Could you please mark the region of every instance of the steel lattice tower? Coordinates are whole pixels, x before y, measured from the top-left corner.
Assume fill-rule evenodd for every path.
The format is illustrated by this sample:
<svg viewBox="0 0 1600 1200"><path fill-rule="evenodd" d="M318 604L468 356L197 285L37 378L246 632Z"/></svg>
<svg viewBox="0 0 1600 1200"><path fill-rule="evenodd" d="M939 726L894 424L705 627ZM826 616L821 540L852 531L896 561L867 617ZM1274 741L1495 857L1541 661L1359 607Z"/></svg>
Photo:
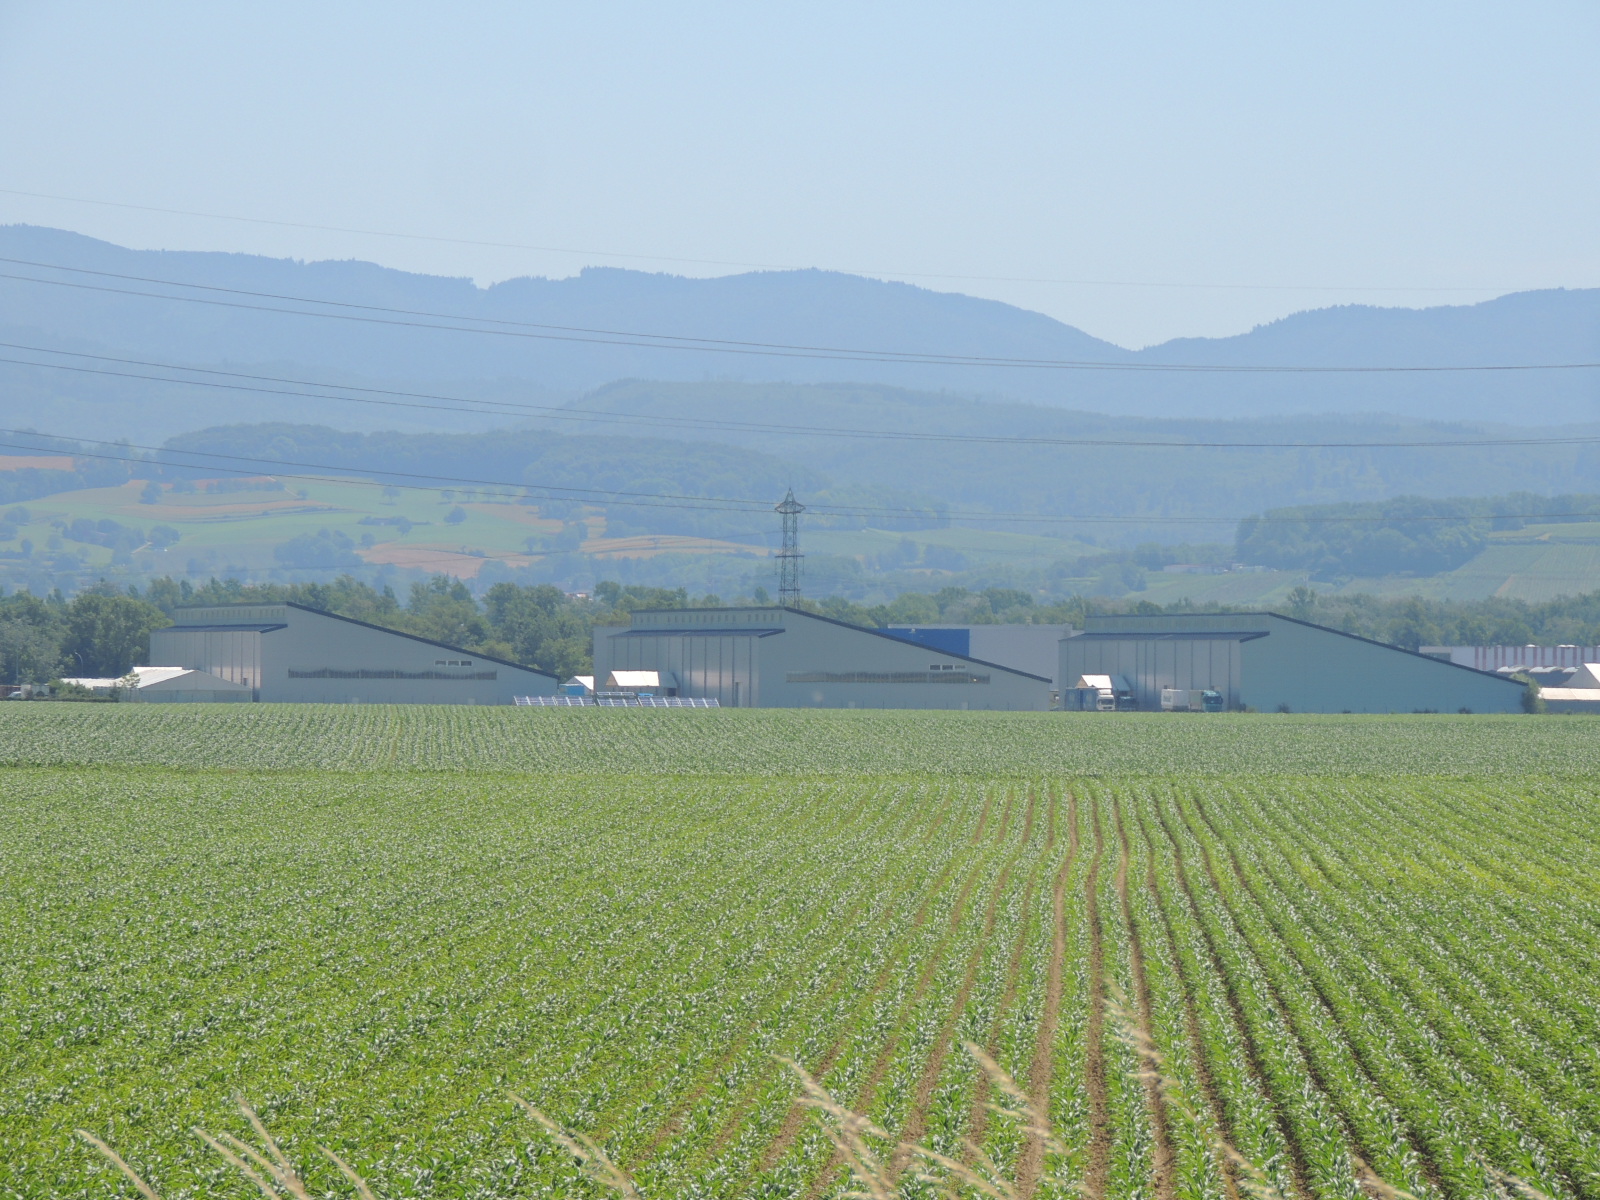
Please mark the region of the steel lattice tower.
<svg viewBox="0 0 1600 1200"><path fill-rule="evenodd" d="M805 506L796 500L791 487L782 502L775 506L775 510L782 517L782 545L777 554L780 605L793 605L800 599L801 591L800 583L803 558L798 546L798 515L805 511Z"/></svg>

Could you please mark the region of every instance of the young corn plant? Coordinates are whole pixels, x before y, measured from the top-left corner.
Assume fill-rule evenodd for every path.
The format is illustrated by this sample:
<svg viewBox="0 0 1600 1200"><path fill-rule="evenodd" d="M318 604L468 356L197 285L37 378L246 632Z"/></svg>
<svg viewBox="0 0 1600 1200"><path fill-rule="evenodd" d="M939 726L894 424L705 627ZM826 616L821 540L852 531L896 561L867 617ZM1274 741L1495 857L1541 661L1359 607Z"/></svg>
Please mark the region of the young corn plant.
<svg viewBox="0 0 1600 1200"><path fill-rule="evenodd" d="M896 1163L912 1163L911 1177L934 1187L941 1200L977 1196L989 1200L1019 1200L1019 1187L982 1148L969 1139L964 1142L965 1162L919 1143L900 1140L867 1117L842 1103L796 1061L780 1059L798 1077L802 1090L800 1103L815 1112L827 1137L854 1182L850 1200L899 1200L902 1174ZM1138 1062L1137 1078L1154 1086L1167 1108L1200 1131L1225 1169L1233 1194L1256 1200L1287 1200L1264 1170L1229 1143L1189 1100L1169 1069L1167 1057L1120 989L1113 986L1105 1004L1112 1029ZM269 1200L314 1200L303 1178L256 1113L242 1098L237 1105L262 1143L258 1148L228 1133L213 1134L197 1127L192 1131ZM987 1107L1003 1119L1013 1121L1042 1147L1047 1160L1067 1166L1077 1162L1080 1154L1063 1143L1051 1125L1044 1107L978 1045L963 1043L997 1096ZM627 1200L645 1200L636 1183L592 1138L564 1126L515 1093L507 1093L561 1148L569 1153L595 1184ZM156 1190L104 1141L81 1128L77 1134L122 1173L145 1200L162 1200ZM1368 1194L1382 1200L1418 1200L1413 1194L1386 1183L1358 1157L1351 1156L1355 1174ZM1544 1192L1485 1163L1484 1168L1506 1200L1552 1200ZM326 1146L319 1148L353 1186L358 1200L379 1200L364 1179ZM1040 1182L1072 1188L1066 1179L1048 1174Z"/></svg>

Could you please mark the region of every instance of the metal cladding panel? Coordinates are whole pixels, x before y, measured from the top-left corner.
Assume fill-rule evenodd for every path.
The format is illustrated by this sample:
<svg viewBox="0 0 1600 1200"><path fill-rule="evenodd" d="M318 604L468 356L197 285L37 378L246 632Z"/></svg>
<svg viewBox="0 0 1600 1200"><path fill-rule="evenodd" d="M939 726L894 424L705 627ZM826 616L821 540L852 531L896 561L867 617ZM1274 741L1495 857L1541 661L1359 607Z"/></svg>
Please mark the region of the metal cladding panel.
<svg viewBox="0 0 1600 1200"><path fill-rule="evenodd" d="M747 707L757 703L760 632L700 633L672 630L628 631L612 629L596 636L596 674L619 670L673 671L678 680L678 695L682 697L716 699L722 707Z"/></svg>
<svg viewBox="0 0 1600 1200"><path fill-rule="evenodd" d="M1118 635L1068 638L1061 643L1061 677L1069 688L1083 674L1120 674L1126 678L1139 709L1159 710L1162 689L1213 689L1221 693L1230 708L1240 703L1240 641L1236 638L1190 638L1176 639L1146 638Z"/></svg>
<svg viewBox="0 0 1600 1200"><path fill-rule="evenodd" d="M1516 682L1313 626L1281 619L1274 624L1273 636L1243 646L1244 702L1261 712L1362 713L1456 712L1463 709L1478 713L1521 711L1523 688Z"/></svg>
<svg viewBox="0 0 1600 1200"><path fill-rule="evenodd" d="M183 625L215 624L228 626L285 622L295 610L283 603L263 603L184 608L180 610L178 624Z"/></svg>
<svg viewBox="0 0 1600 1200"><path fill-rule="evenodd" d="M597 673L620 668L678 670L681 694L716 697L724 706L1045 710L1049 705L1049 679L1034 678L871 631L790 610L753 608L718 610L678 610L634 614L632 629L596 631L595 660Z"/></svg>
<svg viewBox="0 0 1600 1200"><path fill-rule="evenodd" d="M1587 663L1600 662L1600 646L1559 645L1555 646L1528 645L1524 646L1500 646L1421 647L1419 652L1431 657L1438 657L1483 671L1495 671L1504 668L1547 667L1580 668Z"/></svg>
<svg viewBox="0 0 1600 1200"><path fill-rule="evenodd" d="M1069 626L1057 624L989 624L965 626L944 625L890 626L883 631L893 636L943 651L1049 678L1053 687L1059 687L1059 641L1071 631Z"/></svg>
<svg viewBox="0 0 1600 1200"><path fill-rule="evenodd" d="M1085 622L1084 636L1106 636L1116 633L1141 637L1202 635L1206 633L1238 635L1246 633L1264 633L1273 630L1281 619L1270 613L1224 613L1141 615L1090 615Z"/></svg>
<svg viewBox="0 0 1600 1200"><path fill-rule="evenodd" d="M548 675L344 619L286 605L247 605L183 610L179 617L185 625L207 627L186 631L181 625L152 635L152 655L160 665L179 665L204 670L252 688L258 700L269 702L480 704L510 704L514 695L553 695L558 681ZM264 630L249 626L271 624Z"/></svg>
<svg viewBox="0 0 1600 1200"><path fill-rule="evenodd" d="M176 691L157 691L152 694L137 694L134 699L139 703L220 703L253 702L252 692L232 690L222 691L190 688Z"/></svg>
<svg viewBox="0 0 1600 1200"><path fill-rule="evenodd" d="M482 658L467 651L455 650L313 612L291 610L286 630L264 635L262 701L346 703L510 704L515 695L553 695L558 682L551 676Z"/></svg>
<svg viewBox="0 0 1600 1200"><path fill-rule="evenodd" d="M1173 687L1180 687L1181 654L1173 651L1169 662L1157 647L1191 644L1192 687L1200 687L1199 672L1210 669L1216 681L1223 663L1214 644L1209 661L1202 658L1200 647L1208 641L1218 645L1233 638L1230 668L1235 690L1227 693L1230 701L1265 712L1376 713L1430 711L1515 712L1521 710L1522 687L1514 682L1309 623L1267 613L1091 616L1086 635L1062 641L1063 669L1070 672L1081 661L1095 662L1097 670L1116 669L1101 663L1118 662L1145 705L1154 683L1170 669Z"/></svg>
<svg viewBox="0 0 1600 1200"><path fill-rule="evenodd" d="M789 614L786 635L763 644L763 707L797 707L1043 711L1049 708L1050 683L1047 678L1034 678L921 645L801 614Z"/></svg>
<svg viewBox="0 0 1600 1200"><path fill-rule="evenodd" d="M262 681L262 638L268 635L252 629L231 630L213 627L194 630L178 627L156 630L151 634L150 655L153 665L178 666L204 671L253 689L259 688Z"/></svg>
<svg viewBox="0 0 1600 1200"><path fill-rule="evenodd" d="M933 649L964 656L971 656L972 630L966 627L938 627L890 626L883 631L894 637Z"/></svg>
<svg viewBox="0 0 1600 1200"><path fill-rule="evenodd" d="M1049 677L1053 688L1064 686L1059 676L1059 642L1071 631L1069 625L1033 625L980 625L972 627L969 653L972 657L1006 666L1032 674Z"/></svg>
<svg viewBox="0 0 1600 1200"><path fill-rule="evenodd" d="M592 665L593 677L597 682L604 680L610 671L620 668L621 664L613 660L612 649L612 635L621 630L614 627L595 625L592 630Z"/></svg>

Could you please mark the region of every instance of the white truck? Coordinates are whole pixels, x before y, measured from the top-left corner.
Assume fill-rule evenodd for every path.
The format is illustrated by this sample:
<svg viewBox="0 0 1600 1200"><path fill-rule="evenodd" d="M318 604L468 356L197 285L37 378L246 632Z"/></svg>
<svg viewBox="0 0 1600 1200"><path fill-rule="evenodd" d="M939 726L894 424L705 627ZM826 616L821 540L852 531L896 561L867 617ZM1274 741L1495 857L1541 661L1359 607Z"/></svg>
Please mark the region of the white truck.
<svg viewBox="0 0 1600 1200"><path fill-rule="evenodd" d="M1212 689L1188 689L1164 688L1161 692L1161 711L1216 712L1222 710L1222 694Z"/></svg>
<svg viewBox="0 0 1600 1200"><path fill-rule="evenodd" d="M1120 675L1100 674L1086 674L1079 678L1074 688L1065 693L1063 706L1085 711L1127 711L1136 707L1131 689L1126 679ZM1070 704L1065 703L1068 695L1074 698Z"/></svg>

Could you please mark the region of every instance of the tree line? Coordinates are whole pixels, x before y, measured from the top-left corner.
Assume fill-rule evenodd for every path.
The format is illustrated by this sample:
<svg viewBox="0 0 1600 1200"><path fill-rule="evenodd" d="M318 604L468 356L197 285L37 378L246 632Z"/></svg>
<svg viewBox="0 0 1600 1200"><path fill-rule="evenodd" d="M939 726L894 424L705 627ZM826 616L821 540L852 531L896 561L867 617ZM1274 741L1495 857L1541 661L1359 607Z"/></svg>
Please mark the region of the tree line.
<svg viewBox="0 0 1600 1200"><path fill-rule="evenodd" d="M231 578L196 585L187 580L157 579L142 589L102 583L69 599L58 590L41 597L24 591L0 595L0 683L42 683L65 677L119 677L147 659L150 632L171 623L178 608L197 605L292 602L569 677L590 668L593 627L623 622L636 610L724 606L721 596L602 581L591 594L570 595L550 585L495 584L477 596L461 580L440 574L412 585L406 597L347 576L329 583L247 584ZM1538 603L1496 598L1462 601L1322 595L1302 586L1279 609L1287 614L1412 650L1424 645L1600 644L1600 591ZM1215 612L1219 606L1074 596L1048 601L1020 589L946 587L932 593L904 593L888 603L864 606L838 596L802 604L810 611L863 626L1013 623L1064 624L1078 627L1093 613ZM771 603L764 588L734 603Z"/></svg>
<svg viewBox="0 0 1600 1200"><path fill-rule="evenodd" d="M1407 495L1373 502L1317 505L1273 509L1239 523L1234 551L1240 562L1282 569L1307 569L1316 579L1333 580L1394 574L1431 575L1455 569L1483 551L1491 532L1516 531L1530 524L1566 524L1600 520L1600 495L1548 495L1521 492L1498 496L1436 499Z"/></svg>

